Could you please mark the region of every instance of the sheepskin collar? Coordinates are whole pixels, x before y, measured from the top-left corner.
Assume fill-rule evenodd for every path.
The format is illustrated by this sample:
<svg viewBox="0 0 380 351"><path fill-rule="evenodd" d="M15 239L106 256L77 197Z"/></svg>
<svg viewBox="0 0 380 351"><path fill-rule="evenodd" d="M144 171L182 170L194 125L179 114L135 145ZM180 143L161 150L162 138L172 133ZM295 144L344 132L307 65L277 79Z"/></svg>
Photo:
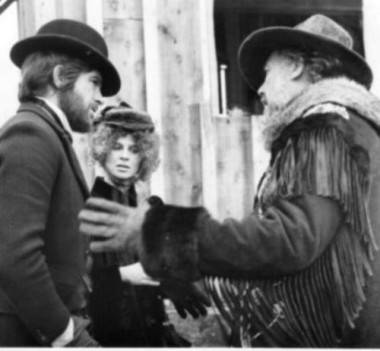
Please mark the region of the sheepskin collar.
<svg viewBox="0 0 380 351"><path fill-rule="evenodd" d="M367 90L365 87L344 77L340 78L324 79L310 86L288 104L280 113L283 115L281 119L287 123L279 127L271 141L275 140L286 126L298 118L304 117L309 110L321 104L330 103L340 105L354 111L361 116L370 120L380 128L380 99Z"/></svg>

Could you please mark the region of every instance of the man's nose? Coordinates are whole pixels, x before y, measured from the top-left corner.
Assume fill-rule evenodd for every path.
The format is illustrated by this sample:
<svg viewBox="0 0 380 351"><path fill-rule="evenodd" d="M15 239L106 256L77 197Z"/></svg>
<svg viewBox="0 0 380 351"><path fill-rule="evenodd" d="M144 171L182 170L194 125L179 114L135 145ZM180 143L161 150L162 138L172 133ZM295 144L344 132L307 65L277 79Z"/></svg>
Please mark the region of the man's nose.
<svg viewBox="0 0 380 351"><path fill-rule="evenodd" d="M103 95L102 95L100 87L97 87L94 95L94 100L97 101L103 102Z"/></svg>
<svg viewBox="0 0 380 351"><path fill-rule="evenodd" d="M264 81L260 86L257 91L258 96L259 94L259 96L261 100L264 95Z"/></svg>

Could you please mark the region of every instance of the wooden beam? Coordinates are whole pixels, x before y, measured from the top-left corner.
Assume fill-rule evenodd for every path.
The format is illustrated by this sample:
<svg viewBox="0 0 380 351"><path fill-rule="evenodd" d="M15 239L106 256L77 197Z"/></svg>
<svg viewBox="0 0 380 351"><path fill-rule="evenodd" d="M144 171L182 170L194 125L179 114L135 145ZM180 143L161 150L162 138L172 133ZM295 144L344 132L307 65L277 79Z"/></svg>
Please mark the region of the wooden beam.
<svg viewBox="0 0 380 351"><path fill-rule="evenodd" d="M86 22L101 34L103 35L103 0L86 0Z"/></svg>
<svg viewBox="0 0 380 351"><path fill-rule="evenodd" d="M209 194L214 193L214 200L208 201L216 204L215 182L211 179L216 175L212 169L216 159L211 156L216 153L210 152L207 157L205 151L213 136L204 134L205 120L211 121L213 110L217 111L217 103L215 47L213 45L213 0L203 0L146 0L143 1L145 42L146 53L147 101L148 110L160 119L158 123L161 132L162 142L162 161L161 168L165 176L160 178L166 201L186 205L197 205L206 203L204 180L207 180ZM207 175L202 172L206 160L210 166L210 171Z"/></svg>
<svg viewBox="0 0 380 351"><path fill-rule="evenodd" d="M217 151L217 174L219 214L220 219L229 217L240 218L244 215L248 215L252 210L252 206L254 193L253 182L253 167L251 122L251 118L243 113L239 110L235 110L230 113L229 118L215 118L215 125L217 136L217 141L216 145Z"/></svg>
<svg viewBox="0 0 380 351"><path fill-rule="evenodd" d="M57 12L57 18L69 18L74 20L86 22L86 1L84 0L55 0L56 4Z"/></svg>
<svg viewBox="0 0 380 351"><path fill-rule="evenodd" d="M119 72L122 79L122 86L119 94L121 98L125 100L134 107L140 109L146 109L146 103L145 73L144 44L144 38L142 16L142 4L140 0L107 0L103 2L104 24L104 36L108 46L110 59L115 65Z"/></svg>
<svg viewBox="0 0 380 351"><path fill-rule="evenodd" d="M21 38L23 38L34 34L40 26L49 21L57 17L56 8L56 2L49 0L18 0L19 17L19 33Z"/></svg>
<svg viewBox="0 0 380 351"><path fill-rule="evenodd" d="M18 0L19 33L21 38L32 35L45 23L56 18L68 18L86 22L86 0Z"/></svg>
<svg viewBox="0 0 380 351"><path fill-rule="evenodd" d="M157 0L142 0L143 10L144 47L145 55L146 101L146 107L155 124L157 133L162 137L162 109L161 86L163 84L161 74L161 57L159 54L159 36L158 29ZM150 184L152 193L157 195L164 199L165 199L165 182L163 162L163 146L161 142L160 157L160 165L152 177Z"/></svg>

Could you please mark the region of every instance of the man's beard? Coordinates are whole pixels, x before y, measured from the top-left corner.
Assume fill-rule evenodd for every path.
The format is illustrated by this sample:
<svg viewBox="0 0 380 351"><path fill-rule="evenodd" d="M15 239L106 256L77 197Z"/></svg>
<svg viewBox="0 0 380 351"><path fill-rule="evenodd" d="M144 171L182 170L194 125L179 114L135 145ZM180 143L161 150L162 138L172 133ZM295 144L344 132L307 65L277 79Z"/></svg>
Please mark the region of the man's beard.
<svg viewBox="0 0 380 351"><path fill-rule="evenodd" d="M284 127L288 124L289 120L287 114L281 113L285 107L278 105L276 106L272 106L265 109L261 120L263 128L262 132L264 140L266 150L270 150L273 142L280 134Z"/></svg>
<svg viewBox="0 0 380 351"><path fill-rule="evenodd" d="M59 102L60 107L65 114L73 131L81 133L89 132L91 124L89 116L89 108L84 105L83 100L78 94L71 90L67 91L60 92L58 96Z"/></svg>

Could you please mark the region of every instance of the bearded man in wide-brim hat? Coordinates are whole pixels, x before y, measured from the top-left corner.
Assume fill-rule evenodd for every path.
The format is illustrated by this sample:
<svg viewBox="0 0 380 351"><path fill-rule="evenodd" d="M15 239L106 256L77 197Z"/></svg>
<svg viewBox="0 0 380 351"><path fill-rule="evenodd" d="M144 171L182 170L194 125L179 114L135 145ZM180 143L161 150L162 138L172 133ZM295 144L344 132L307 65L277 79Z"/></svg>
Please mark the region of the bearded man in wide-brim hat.
<svg viewBox="0 0 380 351"><path fill-rule="evenodd" d="M58 19L45 24L35 35L17 42L11 49L11 59L22 70L18 96L21 104L15 116L8 120L0 132L0 346L96 346L97 342L86 331L89 322L86 316L86 287L85 262L86 241L78 232L78 213L88 195L88 189L72 145L72 132L87 132L91 124L90 113L103 95L108 96L116 94L120 87L120 78L113 64L109 61L107 47L101 35L86 24L66 19Z"/></svg>
<svg viewBox="0 0 380 351"><path fill-rule="evenodd" d="M168 205L153 205L147 210L142 207L135 209L120 208L118 221L98 223L89 208L80 214L82 232L105 237L105 241L94 244L92 248L97 251L114 249L142 226L143 235L141 260L148 274L157 279L191 280L204 276L209 293L232 331L238 345L249 346L306 347L334 347L339 346L380 347L380 335L378 328L380 321L380 254L377 249L380 239L380 141L379 137L380 101L368 91L372 81L372 73L364 59L352 50L352 38L344 28L326 16L314 15L295 27L273 27L255 31L244 40L239 51L239 61L242 73L249 85L258 92L264 107L265 134L267 146L271 153L270 163L260 182L252 214L241 220L227 219L222 222L213 220L202 207L191 209ZM89 205L109 210L110 204L88 199Z"/></svg>

